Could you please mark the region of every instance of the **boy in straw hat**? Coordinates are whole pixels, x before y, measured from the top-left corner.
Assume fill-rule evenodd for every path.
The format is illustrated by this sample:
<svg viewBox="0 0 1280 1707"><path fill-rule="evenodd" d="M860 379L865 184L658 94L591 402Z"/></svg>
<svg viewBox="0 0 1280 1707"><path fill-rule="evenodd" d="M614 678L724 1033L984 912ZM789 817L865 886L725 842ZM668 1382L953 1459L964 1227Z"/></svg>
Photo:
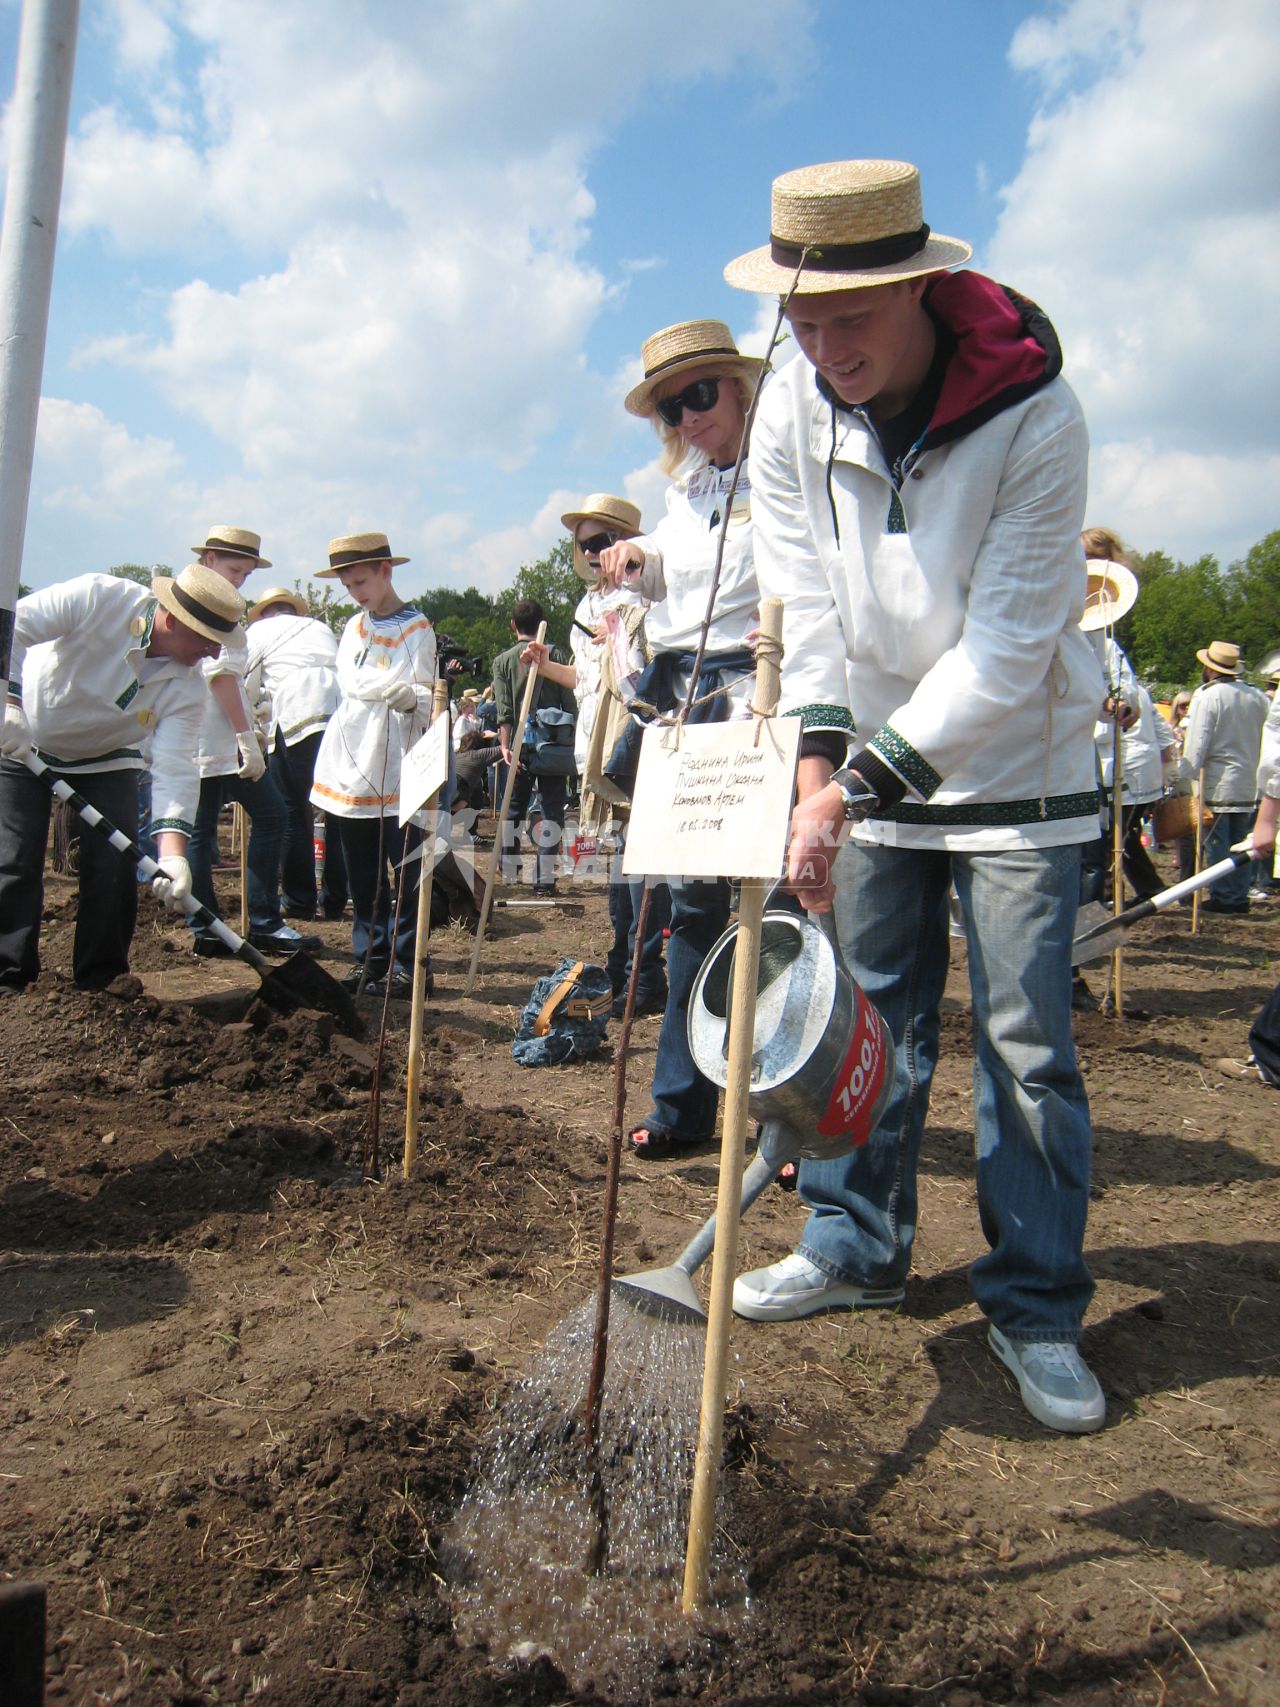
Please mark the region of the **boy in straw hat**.
<svg viewBox="0 0 1280 1707"><path fill-rule="evenodd" d="M0 754L0 991L20 990L38 977L44 858L52 799L50 789L22 761L31 749L115 826L129 835L137 821L139 776L150 758L153 806L151 826L164 876L153 879L154 890L174 910L192 885L186 854L194 822L198 789L195 753L205 694L196 666L215 655L238 624L244 601L224 580L198 565L187 565L176 578L156 577L149 590L125 579L89 573L18 600ZM82 836L72 977L80 988L100 989L127 971L137 907L136 869L101 836Z"/></svg>
<svg viewBox="0 0 1280 1707"><path fill-rule="evenodd" d="M1091 730L1104 693L1100 669L1079 624L1084 592L1080 544L1088 439L1051 324L1033 304L976 273L949 274L972 250L924 223L918 171L903 162L861 159L802 169L774 181L771 242L725 268L731 285L790 297L787 315L800 353L765 390L750 452L759 591L787 601L782 704L806 723L788 867L801 901L814 912L832 910L849 967L884 1015L897 1046L893 1092L871 1141L844 1161L802 1163L799 1190L812 1212L795 1255L737 1281L734 1308L756 1319L789 1319L827 1308L895 1305L902 1300L916 1227L916 1166L938 1040L948 953L948 887L954 882L968 937L974 1026L977 1189L988 1250L969 1272L995 1354L1011 1369L1026 1407L1046 1426L1079 1433L1102 1426L1104 1396L1075 1347L1093 1285L1082 1255L1089 1185L1091 1122L1071 1036L1070 947L1078 897L1080 845L1098 835Z"/></svg>
<svg viewBox="0 0 1280 1707"><path fill-rule="evenodd" d="M238 624L216 657L202 666L209 693L201 728L197 757L201 780L200 797L190 849L194 893L215 915L220 913L213 877L220 815L228 801L240 804L251 821L247 857L249 940L263 952L282 953L321 946L319 937L304 937L287 925L281 914L278 891L280 860L286 825L285 805L270 778L244 686L248 662L246 634ZM261 537L250 530L219 524L209 529L203 544L193 547L198 562L240 590L254 569L271 565L260 553ZM194 950L202 956L224 957L233 953L215 933L193 924Z"/></svg>
<svg viewBox="0 0 1280 1707"><path fill-rule="evenodd" d="M353 909L352 951L354 963L345 981L353 988L406 999L412 992L416 929L419 827L398 823L401 758L430 723L436 667L436 637L428 617L402 600L392 582L393 569L410 561L392 553L386 533L361 533L330 540L327 567L317 572L319 579L338 579L359 610L347 623L339 642L337 664L341 700L324 733L317 758L311 801L338 820ZM404 881L398 932L392 935L392 908L403 865Z"/></svg>
<svg viewBox="0 0 1280 1707"><path fill-rule="evenodd" d="M1197 651L1204 683L1192 698L1184 736L1184 759L1194 775L1203 769L1205 782L1204 803L1216 814L1202 846L1205 867L1225 858L1233 845L1249 835L1257 801L1256 776L1263 729L1269 707L1265 694L1243 681L1241 648L1235 643L1216 639ZM1241 915L1249 912L1251 885L1258 887L1258 899L1265 899L1256 867L1242 866L1212 884L1202 907L1211 912Z"/></svg>
<svg viewBox="0 0 1280 1707"><path fill-rule="evenodd" d="M337 677L337 640L327 624L310 616L307 601L297 592L279 585L266 591L248 611L248 669L245 686L266 739L269 774L287 814L281 861L282 910L289 917L314 920L317 910L314 814L310 801L316 759L323 732L341 697ZM326 919L340 919L345 911L347 888L340 836L335 826L326 822L320 903Z"/></svg>

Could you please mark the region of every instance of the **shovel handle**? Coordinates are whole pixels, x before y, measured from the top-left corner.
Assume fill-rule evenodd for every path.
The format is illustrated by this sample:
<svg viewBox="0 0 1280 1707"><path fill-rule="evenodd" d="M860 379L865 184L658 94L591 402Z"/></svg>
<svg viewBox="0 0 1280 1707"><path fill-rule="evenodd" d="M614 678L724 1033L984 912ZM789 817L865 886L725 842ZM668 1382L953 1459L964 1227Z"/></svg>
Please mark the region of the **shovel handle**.
<svg viewBox="0 0 1280 1707"><path fill-rule="evenodd" d="M149 880L164 874L159 865L67 783L53 773L36 752L30 750L23 756L27 767L47 784L56 797L73 808L84 822L96 831L122 855L134 863L141 874ZM238 956L261 972L271 970L271 963L260 952L244 939L236 935L224 921L189 893L178 898L178 906L198 924L214 933Z"/></svg>

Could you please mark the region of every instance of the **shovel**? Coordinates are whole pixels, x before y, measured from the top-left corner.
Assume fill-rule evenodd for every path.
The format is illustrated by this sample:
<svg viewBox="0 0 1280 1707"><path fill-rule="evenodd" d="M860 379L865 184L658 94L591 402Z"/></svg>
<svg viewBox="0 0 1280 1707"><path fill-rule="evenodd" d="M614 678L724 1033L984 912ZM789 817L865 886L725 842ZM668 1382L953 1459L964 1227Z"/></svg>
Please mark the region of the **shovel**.
<svg viewBox="0 0 1280 1707"><path fill-rule="evenodd" d="M262 998L282 1012L314 1008L332 1013L349 1034L358 1036L364 1029L349 991L300 950L282 962L274 964L189 894L180 899L181 908L200 925L214 932L235 954L259 972ZM149 879L163 874L157 864L64 781L56 777L33 751L23 756L29 769L44 780L58 799L71 806L86 824L103 836L120 854L134 862L142 875Z"/></svg>
<svg viewBox="0 0 1280 1707"><path fill-rule="evenodd" d="M1075 936L1072 945L1072 966L1079 966L1111 954L1124 943L1133 924L1166 908L1221 878L1252 859L1248 842L1237 845L1224 859L1163 891L1116 914L1109 912L1097 901L1078 910L1077 923L1088 927Z"/></svg>
<svg viewBox="0 0 1280 1707"><path fill-rule="evenodd" d="M650 1315L665 1321L705 1322L706 1315L690 1278L713 1251L718 1216L713 1212L671 1266L614 1277L613 1288L622 1300ZM739 1213L745 1213L787 1162L799 1160L801 1140L780 1121L765 1122L756 1155L743 1173Z"/></svg>

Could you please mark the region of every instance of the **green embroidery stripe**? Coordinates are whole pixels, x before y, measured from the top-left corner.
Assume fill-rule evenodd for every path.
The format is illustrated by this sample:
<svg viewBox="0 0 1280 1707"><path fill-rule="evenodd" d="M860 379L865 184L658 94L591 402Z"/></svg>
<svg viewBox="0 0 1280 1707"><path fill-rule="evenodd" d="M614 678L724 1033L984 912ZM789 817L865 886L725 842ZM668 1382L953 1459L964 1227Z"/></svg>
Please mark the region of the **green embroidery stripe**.
<svg viewBox="0 0 1280 1707"><path fill-rule="evenodd" d="M792 709L787 715L801 717L804 729L843 731L854 732L855 726L851 713L844 707L827 704L814 704Z"/></svg>
<svg viewBox="0 0 1280 1707"><path fill-rule="evenodd" d="M907 824L977 828L1010 826L1098 815L1099 793L1093 790L1082 793L1014 801L930 806L904 802L886 811L875 813L873 817Z"/></svg>
<svg viewBox="0 0 1280 1707"><path fill-rule="evenodd" d="M179 818L174 817L154 820L149 827L149 834L153 836L159 832L171 830L181 832L189 837L193 834L194 828L193 824Z"/></svg>
<svg viewBox="0 0 1280 1707"><path fill-rule="evenodd" d="M135 679L122 693L115 702L118 708L122 710L126 709L140 690L140 684Z"/></svg>
<svg viewBox="0 0 1280 1707"><path fill-rule="evenodd" d="M926 800L941 786L942 778L915 749L886 724L868 743L870 749L886 762Z"/></svg>
<svg viewBox="0 0 1280 1707"><path fill-rule="evenodd" d="M137 760L141 765L142 755L138 749L117 749L101 755L73 760L62 759L41 748L38 754L50 768L61 770L90 770L119 759Z"/></svg>
<svg viewBox="0 0 1280 1707"><path fill-rule="evenodd" d="M17 679L11 679L8 681L7 696L13 699L19 703L22 701L22 689L21 678Z"/></svg>

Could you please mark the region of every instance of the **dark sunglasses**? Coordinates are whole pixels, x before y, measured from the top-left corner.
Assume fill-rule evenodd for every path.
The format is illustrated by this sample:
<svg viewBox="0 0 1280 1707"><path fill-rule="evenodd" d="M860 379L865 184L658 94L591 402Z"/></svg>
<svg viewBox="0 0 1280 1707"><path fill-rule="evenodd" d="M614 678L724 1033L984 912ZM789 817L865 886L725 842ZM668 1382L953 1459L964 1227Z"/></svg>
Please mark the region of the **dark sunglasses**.
<svg viewBox="0 0 1280 1707"><path fill-rule="evenodd" d="M712 409L718 401L720 379L714 377L696 380L674 395L656 402L656 412L669 427L678 428L685 410L699 414Z"/></svg>
<svg viewBox="0 0 1280 1707"><path fill-rule="evenodd" d="M599 555L619 540L621 536L612 532L605 531L578 542L578 547L584 556Z"/></svg>

